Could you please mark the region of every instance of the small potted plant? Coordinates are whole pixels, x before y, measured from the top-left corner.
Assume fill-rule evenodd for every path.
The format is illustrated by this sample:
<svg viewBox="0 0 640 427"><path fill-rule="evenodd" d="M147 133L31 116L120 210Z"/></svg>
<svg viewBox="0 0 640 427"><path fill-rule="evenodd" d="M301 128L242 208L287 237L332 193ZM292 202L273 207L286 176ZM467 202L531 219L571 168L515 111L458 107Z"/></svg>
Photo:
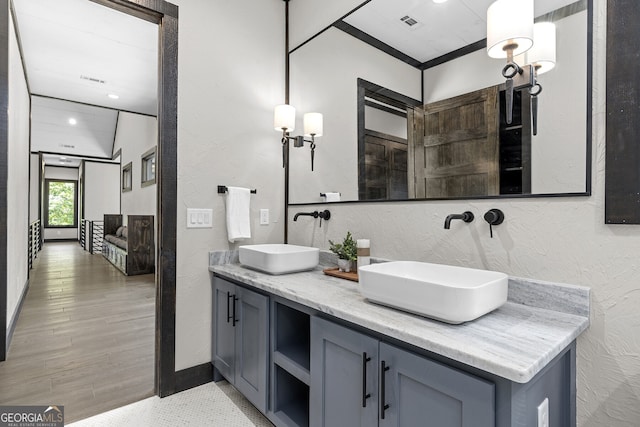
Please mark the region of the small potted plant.
<svg viewBox="0 0 640 427"><path fill-rule="evenodd" d="M339 258L338 263L339 271L350 272L352 267L352 263L357 260L357 245L350 232L348 231L342 243L335 243L331 240L329 240L330 246L330 250L336 254Z"/></svg>

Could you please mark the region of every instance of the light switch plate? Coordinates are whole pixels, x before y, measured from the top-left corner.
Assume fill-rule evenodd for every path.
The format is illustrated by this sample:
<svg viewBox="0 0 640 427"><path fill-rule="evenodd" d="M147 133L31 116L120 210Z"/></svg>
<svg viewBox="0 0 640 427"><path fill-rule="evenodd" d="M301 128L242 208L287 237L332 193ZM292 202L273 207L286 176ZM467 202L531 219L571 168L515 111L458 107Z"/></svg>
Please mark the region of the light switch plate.
<svg viewBox="0 0 640 427"><path fill-rule="evenodd" d="M197 209L187 208L187 228L212 228L213 213L212 209Z"/></svg>
<svg viewBox="0 0 640 427"><path fill-rule="evenodd" d="M260 209L260 225L268 225L269 223L269 209Z"/></svg>

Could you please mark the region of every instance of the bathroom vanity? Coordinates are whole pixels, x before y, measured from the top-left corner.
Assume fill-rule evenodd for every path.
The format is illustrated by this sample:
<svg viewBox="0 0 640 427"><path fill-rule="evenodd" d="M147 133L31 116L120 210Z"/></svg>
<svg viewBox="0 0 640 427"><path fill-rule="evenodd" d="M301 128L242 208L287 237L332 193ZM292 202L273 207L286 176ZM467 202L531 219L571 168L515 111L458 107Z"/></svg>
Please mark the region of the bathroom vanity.
<svg viewBox="0 0 640 427"><path fill-rule="evenodd" d="M324 275L321 267L305 272L276 276L248 269L236 264L211 265L213 293L213 349L214 379L227 379L277 426L395 426L536 427L540 407L547 398L550 426L576 426L575 340L589 325L589 292L587 288L509 278L509 302L496 310L474 321L458 325L451 325L371 303L361 296L356 283Z"/></svg>

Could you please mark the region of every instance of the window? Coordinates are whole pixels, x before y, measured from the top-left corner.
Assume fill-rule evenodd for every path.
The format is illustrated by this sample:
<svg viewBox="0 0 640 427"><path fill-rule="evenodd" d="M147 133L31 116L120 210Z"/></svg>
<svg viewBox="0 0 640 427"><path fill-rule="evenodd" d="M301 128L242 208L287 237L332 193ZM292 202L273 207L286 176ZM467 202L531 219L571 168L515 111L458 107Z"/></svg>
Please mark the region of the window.
<svg viewBox="0 0 640 427"><path fill-rule="evenodd" d="M77 214L78 210L77 201L77 181L45 179L45 227L50 228L77 228Z"/></svg>
<svg viewBox="0 0 640 427"><path fill-rule="evenodd" d="M156 147L155 147L143 154L141 160L141 186L144 187L155 184L156 180Z"/></svg>
<svg viewBox="0 0 640 427"><path fill-rule="evenodd" d="M127 192L132 190L132 162L130 162L122 168L122 192Z"/></svg>

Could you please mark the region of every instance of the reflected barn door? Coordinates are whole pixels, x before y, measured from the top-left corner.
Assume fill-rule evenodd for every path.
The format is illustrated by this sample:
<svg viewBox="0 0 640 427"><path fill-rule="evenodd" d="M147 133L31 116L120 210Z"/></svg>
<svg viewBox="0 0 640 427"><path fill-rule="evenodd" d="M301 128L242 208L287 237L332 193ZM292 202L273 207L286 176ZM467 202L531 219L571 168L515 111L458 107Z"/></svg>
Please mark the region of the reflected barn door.
<svg viewBox="0 0 640 427"><path fill-rule="evenodd" d="M491 87L463 95L425 105L423 111L416 109L413 136L410 140L410 164L415 170L415 184L413 188L416 198L441 198L496 195L500 193L499 180L499 144L498 87Z"/></svg>

